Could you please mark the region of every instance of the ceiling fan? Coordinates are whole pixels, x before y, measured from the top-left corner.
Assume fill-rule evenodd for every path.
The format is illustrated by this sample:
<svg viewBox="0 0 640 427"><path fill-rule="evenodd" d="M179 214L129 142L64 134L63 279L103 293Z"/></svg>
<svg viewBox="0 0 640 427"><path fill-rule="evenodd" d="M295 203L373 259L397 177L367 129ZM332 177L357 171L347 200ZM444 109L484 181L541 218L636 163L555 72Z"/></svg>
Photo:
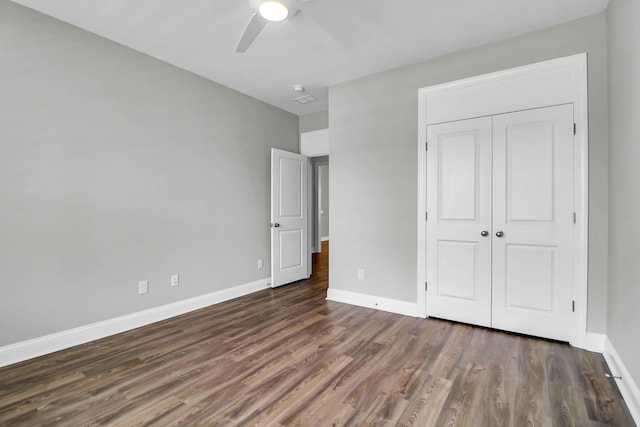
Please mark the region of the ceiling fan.
<svg viewBox="0 0 640 427"><path fill-rule="evenodd" d="M248 23L236 48L236 52L241 53L245 52L253 42L258 35L269 21L281 21L292 18L298 11L298 3L302 1L310 1L308 0L249 0L250 7L255 11Z"/></svg>

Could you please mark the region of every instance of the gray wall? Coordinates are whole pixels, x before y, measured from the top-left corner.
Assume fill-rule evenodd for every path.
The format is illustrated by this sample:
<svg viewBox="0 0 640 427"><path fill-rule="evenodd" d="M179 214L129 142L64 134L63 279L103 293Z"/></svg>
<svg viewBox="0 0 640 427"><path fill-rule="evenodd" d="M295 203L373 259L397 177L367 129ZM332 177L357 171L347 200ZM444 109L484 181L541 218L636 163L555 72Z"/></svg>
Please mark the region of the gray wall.
<svg viewBox="0 0 640 427"><path fill-rule="evenodd" d="M610 0L607 13L609 96L610 182L609 255L608 335L634 379L636 384L640 384L640 345L637 328L640 323L640 313L638 306L640 299L640 265L638 261L640 254L640 188L640 169L638 165L640 158L640 28L637 21L640 16L640 3L636 1Z"/></svg>
<svg viewBox="0 0 640 427"><path fill-rule="evenodd" d="M269 277L269 147L298 151L298 117L121 46L12 3L0 0L0 265L3 292L0 298L0 346ZM150 294L138 296L137 281L150 280ZM181 275L181 286L170 288L170 274ZM265 269L256 269L258 257L264 259Z"/></svg>
<svg viewBox="0 0 640 427"><path fill-rule="evenodd" d="M589 301L588 330L602 333L606 332L607 226L608 221L607 204L607 140L608 136L607 109L606 42L605 15L594 16L417 64L371 76L330 88L329 105L329 121L331 125L331 220L330 287L338 289L412 302L416 302L417 236L417 88L583 52L588 52L589 80L589 166L590 192ZM365 268L365 281L356 280L356 268Z"/></svg>
<svg viewBox="0 0 640 427"><path fill-rule="evenodd" d="M304 115L299 117L299 129L300 133L313 131L318 130L325 129L329 127L328 116L328 111L323 111Z"/></svg>

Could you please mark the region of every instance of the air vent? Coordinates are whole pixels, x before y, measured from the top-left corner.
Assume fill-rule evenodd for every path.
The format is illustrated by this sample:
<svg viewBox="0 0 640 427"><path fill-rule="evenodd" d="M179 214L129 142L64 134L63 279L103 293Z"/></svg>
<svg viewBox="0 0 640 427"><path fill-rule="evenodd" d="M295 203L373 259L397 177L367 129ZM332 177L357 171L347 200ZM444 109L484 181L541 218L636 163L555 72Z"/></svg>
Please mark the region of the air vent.
<svg viewBox="0 0 640 427"><path fill-rule="evenodd" d="M313 102L318 100L313 96L308 94L294 99L294 101L295 101L301 104L305 104Z"/></svg>

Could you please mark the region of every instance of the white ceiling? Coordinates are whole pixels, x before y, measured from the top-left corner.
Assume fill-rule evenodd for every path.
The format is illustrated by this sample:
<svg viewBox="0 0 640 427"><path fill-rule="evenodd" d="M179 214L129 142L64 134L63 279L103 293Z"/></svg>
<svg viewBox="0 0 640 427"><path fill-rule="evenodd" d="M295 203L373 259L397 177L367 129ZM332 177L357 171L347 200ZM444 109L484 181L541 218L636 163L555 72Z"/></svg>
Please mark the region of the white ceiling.
<svg viewBox="0 0 640 427"><path fill-rule="evenodd" d="M245 54L235 53L235 47L252 13L247 0L12 0L24 5L187 70L298 115L327 110L328 87L349 80L531 31L600 12L607 6L608 0L314 0L299 3L301 12L288 22L269 23ZM293 84L303 84L318 101L304 105L292 101L299 95L292 90Z"/></svg>

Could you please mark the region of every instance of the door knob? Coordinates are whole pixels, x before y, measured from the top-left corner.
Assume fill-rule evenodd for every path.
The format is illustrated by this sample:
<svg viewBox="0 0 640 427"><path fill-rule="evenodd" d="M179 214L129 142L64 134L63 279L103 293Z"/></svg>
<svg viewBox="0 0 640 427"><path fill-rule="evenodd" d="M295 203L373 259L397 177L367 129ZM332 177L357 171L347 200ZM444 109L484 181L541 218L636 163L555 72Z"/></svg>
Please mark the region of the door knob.
<svg viewBox="0 0 640 427"><path fill-rule="evenodd" d="M503 237L504 233L502 231L498 231L497 233L496 231L496 236L500 238Z"/></svg>
<svg viewBox="0 0 640 427"><path fill-rule="evenodd" d="M489 232L485 230L483 230L480 234L482 235L480 236L487 237L489 234Z"/></svg>
<svg viewBox="0 0 640 427"><path fill-rule="evenodd" d="M270 226L273 227L277 228L281 226L280 225L279 223L271 223Z"/></svg>

